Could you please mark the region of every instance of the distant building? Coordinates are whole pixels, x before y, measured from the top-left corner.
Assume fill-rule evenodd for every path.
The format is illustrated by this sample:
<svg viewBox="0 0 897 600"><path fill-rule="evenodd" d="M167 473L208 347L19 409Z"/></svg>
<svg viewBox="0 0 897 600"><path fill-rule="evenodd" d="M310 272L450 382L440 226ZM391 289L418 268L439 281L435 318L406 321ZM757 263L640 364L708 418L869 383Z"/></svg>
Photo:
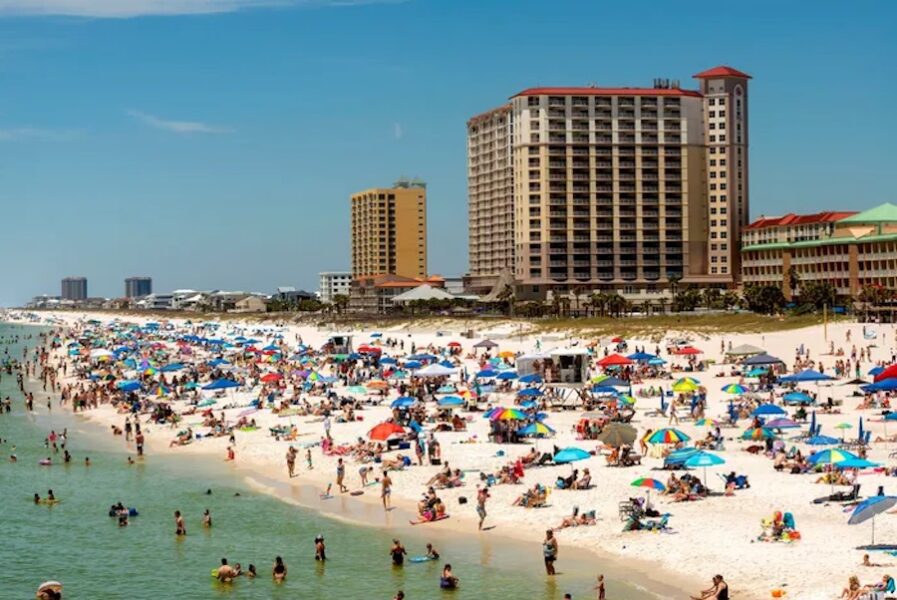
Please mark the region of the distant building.
<svg viewBox="0 0 897 600"><path fill-rule="evenodd" d="M780 286L788 299L799 292L800 286L810 282L825 282L831 284L839 295L856 298L864 286L878 286L890 289L897 288L897 205L884 204L863 212L826 212L809 215L788 215L781 217L759 219L745 228L741 253L742 280L744 284L771 285ZM790 273L793 268L798 280L798 290L792 290Z"/></svg>
<svg viewBox="0 0 897 600"><path fill-rule="evenodd" d="M125 279L125 297L130 298L140 297L148 295L152 293L152 277L147 277L136 276Z"/></svg>
<svg viewBox="0 0 897 600"><path fill-rule="evenodd" d="M299 302L311 300L316 298L315 294L304 290L300 290L292 286L282 286L277 288L273 298L280 300L291 302Z"/></svg>
<svg viewBox="0 0 897 600"><path fill-rule="evenodd" d="M327 304L333 303L333 298L338 295L349 296L352 279L352 272L333 271L329 272L322 272L319 274L320 278L320 286L319 293L321 302Z"/></svg>
<svg viewBox="0 0 897 600"><path fill-rule="evenodd" d="M465 295L466 292L465 277L444 277L444 287L447 292L455 296L460 296Z"/></svg>
<svg viewBox="0 0 897 600"><path fill-rule="evenodd" d="M427 252L426 185L420 180L398 180L393 188L382 188L368 189L351 196L351 239L352 275L354 279L390 274L413 278L427 277Z"/></svg>
<svg viewBox="0 0 897 600"><path fill-rule="evenodd" d="M61 298L65 300L78 301L85 301L88 297L87 282L87 278L83 277L65 277L61 283Z"/></svg>

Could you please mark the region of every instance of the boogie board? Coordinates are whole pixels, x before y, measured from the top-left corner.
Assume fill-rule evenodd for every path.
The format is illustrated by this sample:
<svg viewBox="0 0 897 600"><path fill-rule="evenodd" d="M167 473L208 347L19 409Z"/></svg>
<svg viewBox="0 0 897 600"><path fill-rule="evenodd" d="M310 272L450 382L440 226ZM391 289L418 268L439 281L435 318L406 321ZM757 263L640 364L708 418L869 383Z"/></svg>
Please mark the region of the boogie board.
<svg viewBox="0 0 897 600"><path fill-rule="evenodd" d="M426 556L415 556L408 559L410 563L422 563L436 560L436 559Z"/></svg>
<svg viewBox="0 0 897 600"><path fill-rule="evenodd" d="M415 525L431 523L447 519L449 518L449 515L445 515L429 520L413 520L409 521L411 525Z"/></svg>

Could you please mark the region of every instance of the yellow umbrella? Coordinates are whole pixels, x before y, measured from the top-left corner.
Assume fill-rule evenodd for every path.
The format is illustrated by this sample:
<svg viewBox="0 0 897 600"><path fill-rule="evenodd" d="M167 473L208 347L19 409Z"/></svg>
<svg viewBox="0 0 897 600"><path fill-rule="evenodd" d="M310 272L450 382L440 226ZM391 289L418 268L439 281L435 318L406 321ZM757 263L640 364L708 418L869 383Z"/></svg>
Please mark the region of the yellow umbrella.
<svg viewBox="0 0 897 600"><path fill-rule="evenodd" d="M677 393L688 393L692 392L697 391L698 385L687 379L683 379L678 381L672 386L672 390Z"/></svg>

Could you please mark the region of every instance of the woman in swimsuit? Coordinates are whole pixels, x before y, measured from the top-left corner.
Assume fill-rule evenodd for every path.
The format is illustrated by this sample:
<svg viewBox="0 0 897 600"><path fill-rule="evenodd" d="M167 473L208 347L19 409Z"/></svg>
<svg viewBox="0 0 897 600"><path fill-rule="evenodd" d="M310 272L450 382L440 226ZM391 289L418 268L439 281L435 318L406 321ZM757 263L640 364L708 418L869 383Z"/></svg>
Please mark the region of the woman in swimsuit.
<svg viewBox="0 0 897 600"><path fill-rule="evenodd" d="M399 567L403 566L404 560L404 556L408 554L405 549L402 545L398 539L394 539L392 548L391 548L390 552L392 559L393 565Z"/></svg>
<svg viewBox="0 0 897 600"><path fill-rule="evenodd" d="M275 563L272 570L272 574L274 581L278 583L282 582L286 579L287 573L287 569L281 557L277 556L275 559Z"/></svg>

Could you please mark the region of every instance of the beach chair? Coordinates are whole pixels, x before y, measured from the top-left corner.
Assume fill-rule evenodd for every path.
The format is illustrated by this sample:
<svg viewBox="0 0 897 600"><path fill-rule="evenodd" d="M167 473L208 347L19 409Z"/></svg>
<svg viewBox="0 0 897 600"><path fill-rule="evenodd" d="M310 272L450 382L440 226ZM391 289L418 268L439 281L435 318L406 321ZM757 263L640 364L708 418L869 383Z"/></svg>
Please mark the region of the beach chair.
<svg viewBox="0 0 897 600"><path fill-rule="evenodd" d="M834 493L828 496L818 498L813 500L813 504L822 504L832 502L851 502L859 499L859 492L861 488L861 484L854 484L851 490L848 493L843 491Z"/></svg>
<svg viewBox="0 0 897 600"><path fill-rule="evenodd" d="M642 522L642 528L643 530L659 532L668 529L668 522L671 515L670 513L664 513L659 520L650 520Z"/></svg>

